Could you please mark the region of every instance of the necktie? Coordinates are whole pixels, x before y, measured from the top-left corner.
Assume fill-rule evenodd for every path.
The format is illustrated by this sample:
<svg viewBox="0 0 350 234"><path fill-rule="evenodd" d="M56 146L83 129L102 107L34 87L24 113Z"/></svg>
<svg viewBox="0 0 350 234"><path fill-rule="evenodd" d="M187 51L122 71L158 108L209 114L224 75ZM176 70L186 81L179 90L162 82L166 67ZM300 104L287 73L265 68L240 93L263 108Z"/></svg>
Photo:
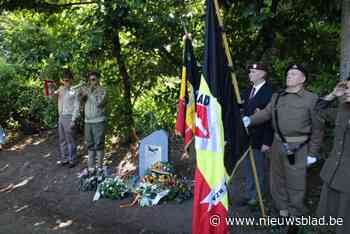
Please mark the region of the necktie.
<svg viewBox="0 0 350 234"><path fill-rule="evenodd" d="M255 88L253 87L250 94L249 99L253 98L255 93Z"/></svg>

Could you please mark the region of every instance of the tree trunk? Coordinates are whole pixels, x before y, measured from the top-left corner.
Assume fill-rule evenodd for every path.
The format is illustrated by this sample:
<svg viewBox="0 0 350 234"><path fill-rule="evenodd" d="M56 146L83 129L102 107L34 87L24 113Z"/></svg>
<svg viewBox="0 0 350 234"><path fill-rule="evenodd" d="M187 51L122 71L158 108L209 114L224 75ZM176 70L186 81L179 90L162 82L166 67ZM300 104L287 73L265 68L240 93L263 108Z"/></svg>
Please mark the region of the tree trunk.
<svg viewBox="0 0 350 234"><path fill-rule="evenodd" d="M134 121L132 105L131 96L131 85L132 85L128 74L124 60L121 53L121 46L120 42L119 31L116 31L116 32L113 38L113 46L112 53L116 60L116 62L119 68L120 74L121 72L123 82L124 90L124 99L126 107L126 116L125 118L126 122L126 126L128 126L128 136L130 141L134 142L138 140L134 126Z"/></svg>
<svg viewBox="0 0 350 234"><path fill-rule="evenodd" d="M342 80L347 79L348 79L350 70L350 0L343 0L342 3L342 17L341 22L342 20L341 27L341 57L340 72L341 78Z"/></svg>

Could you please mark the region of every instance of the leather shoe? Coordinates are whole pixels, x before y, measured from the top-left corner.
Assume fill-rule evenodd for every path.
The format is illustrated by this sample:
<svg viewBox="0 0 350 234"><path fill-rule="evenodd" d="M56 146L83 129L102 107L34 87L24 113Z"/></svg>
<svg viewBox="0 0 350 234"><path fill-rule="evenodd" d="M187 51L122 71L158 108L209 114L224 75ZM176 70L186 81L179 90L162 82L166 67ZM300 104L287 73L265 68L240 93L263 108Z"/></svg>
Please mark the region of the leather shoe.
<svg viewBox="0 0 350 234"><path fill-rule="evenodd" d="M253 198L254 199L250 199L247 203L248 205L254 207L258 205L258 204L257 200Z"/></svg>
<svg viewBox="0 0 350 234"><path fill-rule="evenodd" d="M62 166L64 166L68 164L70 162L66 161L57 161L57 165Z"/></svg>

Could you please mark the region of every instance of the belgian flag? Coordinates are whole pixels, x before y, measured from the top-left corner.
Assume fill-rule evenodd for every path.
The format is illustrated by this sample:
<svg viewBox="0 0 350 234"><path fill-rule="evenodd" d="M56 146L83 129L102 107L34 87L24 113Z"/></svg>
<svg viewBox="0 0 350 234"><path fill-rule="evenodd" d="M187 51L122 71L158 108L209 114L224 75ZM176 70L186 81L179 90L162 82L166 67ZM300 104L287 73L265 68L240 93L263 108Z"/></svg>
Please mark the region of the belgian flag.
<svg viewBox="0 0 350 234"><path fill-rule="evenodd" d="M196 101L196 119L195 140L197 165L195 175L195 183L193 212L192 233L228 233L228 227L225 219L228 213L228 190L226 182L229 175L240 158L248 147L248 137L246 133L242 122L238 104L235 96L230 73L231 72L223 44L222 29L219 24L215 9L213 0L207 0L207 5L204 66L199 89Z"/></svg>
<svg viewBox="0 0 350 234"><path fill-rule="evenodd" d="M184 43L183 63L181 76L181 80L180 95L178 105L178 112L176 124L176 133L184 138L185 150L186 150L194 138L195 124L195 93L198 89L199 85L199 71L196 60L194 55L192 43L190 39L186 36Z"/></svg>

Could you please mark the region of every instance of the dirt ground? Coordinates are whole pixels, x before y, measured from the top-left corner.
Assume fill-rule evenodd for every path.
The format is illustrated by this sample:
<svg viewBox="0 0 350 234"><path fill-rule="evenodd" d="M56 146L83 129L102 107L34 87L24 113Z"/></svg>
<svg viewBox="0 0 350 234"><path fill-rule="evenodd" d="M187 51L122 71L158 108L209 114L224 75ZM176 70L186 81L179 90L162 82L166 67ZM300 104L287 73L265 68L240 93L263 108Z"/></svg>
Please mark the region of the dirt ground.
<svg viewBox="0 0 350 234"><path fill-rule="evenodd" d="M77 175L86 165L86 160L83 150L79 165L72 169L67 167L57 166L56 162L58 157L57 136L55 130L43 132L39 135L21 137L12 144L8 144L4 150L0 152L0 189L10 184L23 184L10 192L0 192L0 234L44 234L48 233L77 234L83 233L90 234L149 233L191 233L192 211L192 199L181 204L175 203L162 204L151 208L141 208L137 206L130 208L120 208L119 205L129 203L132 199L125 199L120 201L103 199L93 203L93 192L82 192L78 190L79 182ZM231 215L240 216L259 216L259 211L253 211L247 207L238 207L236 202L242 199L243 183L243 176L239 172L234 181L234 185L230 193L232 204ZM173 161L180 174L193 175L193 160L179 161L180 150L176 147L171 147L169 154L170 160ZM314 209L318 197L320 186L317 168L311 177L312 185L309 189L312 194L317 194L309 202L310 207ZM232 233L271 233L271 230L245 230L237 228L232 228ZM120 160L123 150L112 151L112 158L116 161ZM268 196L266 206L270 206ZM274 233L286 233L281 230Z"/></svg>

